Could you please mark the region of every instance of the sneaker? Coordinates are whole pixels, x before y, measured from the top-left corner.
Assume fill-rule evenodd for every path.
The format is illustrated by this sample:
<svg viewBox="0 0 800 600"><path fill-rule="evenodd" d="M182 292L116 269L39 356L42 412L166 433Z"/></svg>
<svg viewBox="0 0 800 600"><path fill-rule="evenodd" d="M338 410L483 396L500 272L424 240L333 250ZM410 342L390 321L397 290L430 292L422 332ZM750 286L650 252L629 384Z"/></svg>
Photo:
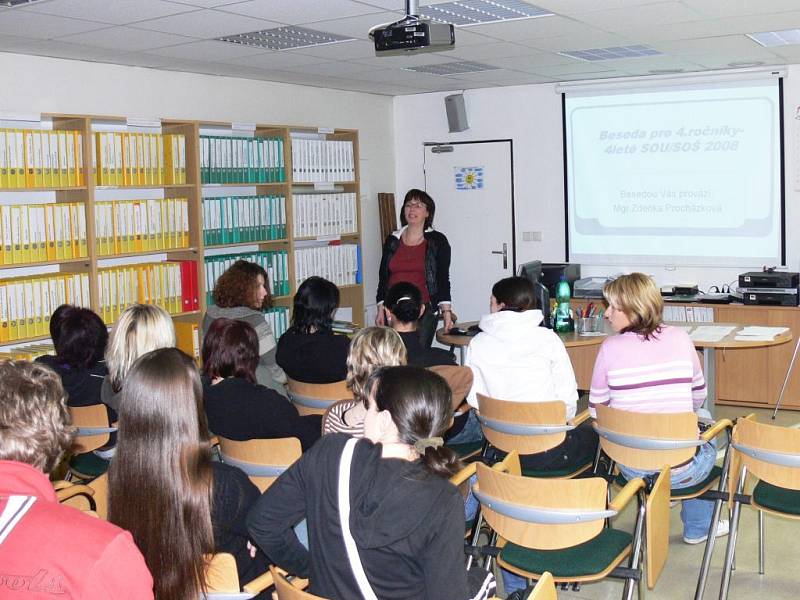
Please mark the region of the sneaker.
<svg viewBox="0 0 800 600"><path fill-rule="evenodd" d="M729 531L729 521L727 519L718 521L715 537L722 537L728 535ZM683 539L684 543L692 545L698 544L706 541L708 537L707 533L699 537L693 538L688 537L684 536Z"/></svg>

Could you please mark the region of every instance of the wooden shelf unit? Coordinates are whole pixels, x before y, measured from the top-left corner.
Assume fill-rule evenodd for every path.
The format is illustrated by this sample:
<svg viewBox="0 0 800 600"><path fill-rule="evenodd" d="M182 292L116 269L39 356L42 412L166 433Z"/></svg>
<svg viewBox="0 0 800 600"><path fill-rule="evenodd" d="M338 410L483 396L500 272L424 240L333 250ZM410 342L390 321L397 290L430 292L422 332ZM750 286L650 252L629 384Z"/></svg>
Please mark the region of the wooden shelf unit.
<svg viewBox="0 0 800 600"><path fill-rule="evenodd" d="M295 290L295 238L292 231L293 199L292 188L296 186L313 188L313 184L292 182L292 131L318 132L316 129L289 126L255 125L255 137L276 137L282 139L286 180L282 182L213 183L204 185L201 181L200 131L209 127L232 133L233 123L207 122L189 120L161 119L162 134L181 134L185 136L186 183L137 186L97 186L92 166L94 124L110 124L117 128L127 127L127 119L118 116L43 114L40 121L51 122L53 130L78 130L82 135L84 185L72 187L26 188L2 188L0 194L15 194L14 203L26 204L25 196L30 193L48 192L54 195L54 202L79 202L85 210L88 257L49 262L0 265L0 269L10 270L56 264L59 272L83 272L89 275L90 307L99 313L98 271L108 260L163 255L172 260L191 260L196 263L201 310L173 315L178 320L199 320L206 309L205 250L226 249L235 254L237 248L256 248L260 250L286 250L288 254L289 294L274 297L275 305L290 307ZM107 255L98 255L95 202L113 200L113 191L125 190L129 199L131 190L163 189L163 198L187 198L189 210L189 247ZM202 200L204 190L237 187L253 188L254 195L284 195L286 199L286 238L280 239L204 246ZM329 139L352 141L356 181L334 183L337 187L356 194L358 232L341 235L341 243L361 244L361 213L358 199L359 187L358 131L338 129L323 135ZM341 307L352 307L354 321L363 325L364 305L362 284L341 286ZM14 345L44 339L40 336L4 342L4 345ZM137 125L132 124L128 129L138 131ZM153 198L152 191L146 197Z"/></svg>

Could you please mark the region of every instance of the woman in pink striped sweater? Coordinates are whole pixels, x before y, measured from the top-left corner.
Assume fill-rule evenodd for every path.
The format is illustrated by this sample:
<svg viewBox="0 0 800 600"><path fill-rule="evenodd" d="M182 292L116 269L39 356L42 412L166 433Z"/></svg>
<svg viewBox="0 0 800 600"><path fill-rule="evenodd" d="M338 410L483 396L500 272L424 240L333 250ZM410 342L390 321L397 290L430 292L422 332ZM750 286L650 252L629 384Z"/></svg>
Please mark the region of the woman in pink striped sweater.
<svg viewBox="0 0 800 600"><path fill-rule="evenodd" d="M607 338L601 346L593 371L589 403L591 415L595 416L595 406L600 404L627 411L646 413L670 413L695 412L709 414L701 408L706 398L706 384L693 343L685 331L662 323L663 301L659 291L650 277L640 272L621 276L605 285L603 292L608 306L605 315L618 335ZM700 446L693 460L672 469L672 488L685 488L698 484L708 476L716 461L716 450L712 443ZM684 542L694 544L706 541L714 503L704 500L683 501L681 516L684 526ZM645 473L619 465L620 470L626 478L638 477ZM716 535L725 535L728 530L728 521L721 521Z"/></svg>

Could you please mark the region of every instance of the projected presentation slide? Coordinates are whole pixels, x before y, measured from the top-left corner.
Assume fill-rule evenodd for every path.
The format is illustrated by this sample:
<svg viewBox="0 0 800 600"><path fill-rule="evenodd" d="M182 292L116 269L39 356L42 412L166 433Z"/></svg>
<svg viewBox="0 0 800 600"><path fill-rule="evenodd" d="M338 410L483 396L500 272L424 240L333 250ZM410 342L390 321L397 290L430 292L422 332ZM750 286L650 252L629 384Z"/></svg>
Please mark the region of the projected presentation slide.
<svg viewBox="0 0 800 600"><path fill-rule="evenodd" d="M634 256L642 262L664 262L665 257L703 264L734 263L744 258L760 262L770 259L778 262L781 251L781 218L779 86L776 79L710 88L666 88L660 91L632 91L612 94L568 96L565 102L569 236L571 260L624 262Z"/></svg>

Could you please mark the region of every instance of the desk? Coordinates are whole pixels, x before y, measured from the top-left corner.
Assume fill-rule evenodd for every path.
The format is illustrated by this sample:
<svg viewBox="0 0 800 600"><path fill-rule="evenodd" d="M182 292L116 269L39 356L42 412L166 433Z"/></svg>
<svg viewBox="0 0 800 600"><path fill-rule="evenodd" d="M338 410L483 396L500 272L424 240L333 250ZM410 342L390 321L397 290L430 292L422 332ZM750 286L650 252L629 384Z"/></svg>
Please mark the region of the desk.
<svg viewBox="0 0 800 600"><path fill-rule="evenodd" d="M703 352L703 370L707 385L707 398L705 406L713 415L717 398L717 350L723 350L723 358L726 350L736 350L732 354L754 351L766 356L765 348L784 345L792 340L792 332L788 331L772 340L746 341L735 340L736 332L744 326L736 323L712 323L716 325L729 325L737 328L719 341L694 341L695 347ZM605 336L582 336L574 332L558 334L564 342L571 360L579 389L589 390L592 371L599 347ZM464 353L472 338L467 336L449 335L444 333L443 328L436 331L436 339L441 343L460 348L461 365L464 363ZM706 325L711 323L669 323L680 327ZM788 360L780 364L784 378L789 364ZM464 329L476 323L459 324ZM771 398L773 404L777 399L777 394Z"/></svg>

